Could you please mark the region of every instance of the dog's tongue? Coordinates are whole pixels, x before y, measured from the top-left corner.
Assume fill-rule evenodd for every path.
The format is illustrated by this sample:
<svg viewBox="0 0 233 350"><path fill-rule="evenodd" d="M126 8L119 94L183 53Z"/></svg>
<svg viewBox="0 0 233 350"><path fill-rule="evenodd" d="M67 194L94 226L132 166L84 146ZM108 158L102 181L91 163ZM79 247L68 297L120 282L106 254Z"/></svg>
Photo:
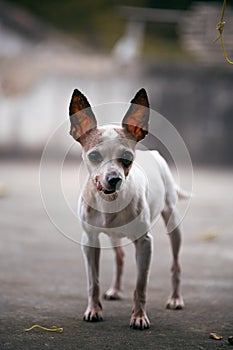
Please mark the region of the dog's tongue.
<svg viewBox="0 0 233 350"><path fill-rule="evenodd" d="M103 188L100 182L98 181L96 184L97 189L98 191L102 191Z"/></svg>

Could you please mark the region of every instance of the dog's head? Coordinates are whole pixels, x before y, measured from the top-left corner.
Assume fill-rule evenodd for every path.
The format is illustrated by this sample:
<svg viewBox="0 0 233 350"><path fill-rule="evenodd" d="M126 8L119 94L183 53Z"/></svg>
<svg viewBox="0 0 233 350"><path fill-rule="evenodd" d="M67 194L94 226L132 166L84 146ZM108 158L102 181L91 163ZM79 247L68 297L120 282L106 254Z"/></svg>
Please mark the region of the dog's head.
<svg viewBox="0 0 233 350"><path fill-rule="evenodd" d="M137 142L141 141L148 134L149 108L149 104L147 95L145 89L139 90L131 102L130 106L123 119L121 127L111 126L97 127L97 122L95 116L87 99L81 92L75 89L71 99L69 110L71 125L70 135L82 145L83 153L83 157L96 188L104 197L117 193L123 186L132 166L135 156L135 149Z"/></svg>

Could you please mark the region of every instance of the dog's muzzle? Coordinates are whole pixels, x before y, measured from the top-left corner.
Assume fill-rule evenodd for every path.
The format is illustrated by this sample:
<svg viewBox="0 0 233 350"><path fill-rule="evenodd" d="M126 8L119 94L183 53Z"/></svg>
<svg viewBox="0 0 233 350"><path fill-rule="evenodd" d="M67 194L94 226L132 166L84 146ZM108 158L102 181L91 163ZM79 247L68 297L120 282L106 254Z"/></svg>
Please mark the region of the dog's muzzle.
<svg viewBox="0 0 233 350"><path fill-rule="evenodd" d="M105 191L106 194L110 193L114 193L115 191L119 190L120 187L122 183L122 178L118 175L114 174L110 174L106 176L106 181L108 185L108 189L106 190Z"/></svg>
<svg viewBox="0 0 233 350"><path fill-rule="evenodd" d="M98 176L95 177L95 181L97 190L101 193L105 194L106 195L117 194L118 189L119 190L122 183L122 177L119 175L115 173L110 173L106 175L105 180L105 185L103 186L101 182L99 180Z"/></svg>

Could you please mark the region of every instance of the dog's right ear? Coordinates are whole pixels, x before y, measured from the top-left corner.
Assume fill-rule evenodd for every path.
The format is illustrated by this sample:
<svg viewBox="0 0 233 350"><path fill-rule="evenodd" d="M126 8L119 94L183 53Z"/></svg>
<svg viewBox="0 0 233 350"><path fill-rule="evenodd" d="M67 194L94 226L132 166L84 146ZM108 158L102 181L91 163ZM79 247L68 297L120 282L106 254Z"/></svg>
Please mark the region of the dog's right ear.
<svg viewBox="0 0 233 350"><path fill-rule="evenodd" d="M72 95L71 102L70 101L69 111L71 126L70 133L73 138L77 141L81 143L81 138L89 133L91 130L96 129L97 125L97 122L95 116L87 99L79 90L75 89Z"/></svg>

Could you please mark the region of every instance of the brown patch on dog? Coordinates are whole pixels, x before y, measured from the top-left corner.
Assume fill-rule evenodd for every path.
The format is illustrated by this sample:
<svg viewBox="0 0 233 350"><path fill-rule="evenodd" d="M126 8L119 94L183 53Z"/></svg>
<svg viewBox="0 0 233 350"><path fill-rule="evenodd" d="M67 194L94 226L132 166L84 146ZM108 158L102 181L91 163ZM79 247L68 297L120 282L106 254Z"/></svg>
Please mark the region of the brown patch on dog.
<svg viewBox="0 0 233 350"><path fill-rule="evenodd" d="M129 173L132 166L133 162L132 163L130 166L126 167L123 165L122 164L123 168L125 177L127 177Z"/></svg>
<svg viewBox="0 0 233 350"><path fill-rule="evenodd" d="M135 138L129 133L124 129L126 128L114 128L114 129L121 138L122 140L122 145L123 145L130 148L134 150L136 146Z"/></svg>
<svg viewBox="0 0 233 350"><path fill-rule="evenodd" d="M118 133L122 140L122 144L126 147L131 149L134 153L135 151L135 150L137 142L136 143L134 137L123 128L115 128L114 130ZM123 168L125 177L127 177L129 173L133 163L127 167L123 165L120 161L120 163Z"/></svg>
<svg viewBox="0 0 233 350"><path fill-rule="evenodd" d="M73 92L70 103L69 108L69 115L71 116L78 112L82 110L90 107L90 105L86 97L77 89L76 88Z"/></svg>
<svg viewBox="0 0 233 350"><path fill-rule="evenodd" d="M149 111L149 103L147 95L145 89L140 89L137 93L133 99L131 100L131 104L124 118L123 117L122 125L126 132L131 135L131 137L137 141L137 142L142 140L148 133Z"/></svg>
<svg viewBox="0 0 233 350"><path fill-rule="evenodd" d="M133 137L137 142L140 141L145 138L145 137L148 133L148 131L142 128L138 127L134 125L128 124L124 124L124 126L127 132L133 136ZM132 120L128 122L133 124L134 120ZM137 121L136 122L137 124Z"/></svg>
<svg viewBox="0 0 233 350"><path fill-rule="evenodd" d="M101 143L103 139L102 140L102 135L103 131L99 129L94 129L87 133L85 134L80 137L79 141L81 144L85 152Z"/></svg>
<svg viewBox="0 0 233 350"><path fill-rule="evenodd" d="M96 126L92 119L88 116L86 110L85 112L81 111L81 112L75 114L71 116L70 120L71 122L71 126L70 133L71 135L75 140L80 142L80 140L82 136L87 134L96 127Z"/></svg>
<svg viewBox="0 0 233 350"><path fill-rule="evenodd" d="M72 95L72 96L69 108L69 113L70 117L71 125L70 133L75 140L81 142L81 137L84 135L88 134L91 130L96 129L97 125L97 122L95 116L87 99L79 90L75 89Z"/></svg>

